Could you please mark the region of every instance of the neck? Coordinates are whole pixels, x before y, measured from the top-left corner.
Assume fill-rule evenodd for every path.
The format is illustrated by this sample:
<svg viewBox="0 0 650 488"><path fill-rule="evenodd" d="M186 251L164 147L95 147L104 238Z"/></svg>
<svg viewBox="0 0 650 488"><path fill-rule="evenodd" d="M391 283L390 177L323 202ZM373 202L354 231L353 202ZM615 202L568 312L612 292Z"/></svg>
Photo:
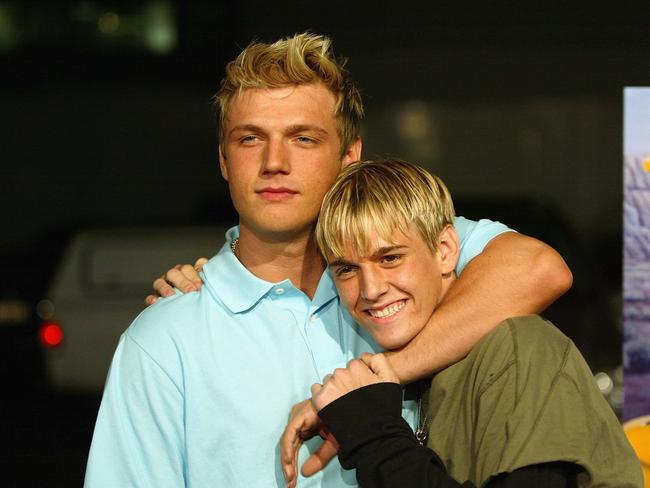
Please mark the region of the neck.
<svg viewBox="0 0 650 488"><path fill-rule="evenodd" d="M324 261L317 247L313 233L311 229L307 232L289 236L262 236L253 232L244 226L240 226L240 236L237 248L237 256L244 266L257 277L270 282L278 282L289 278L295 287L301 290L311 299L314 295L325 267Z"/></svg>
<svg viewBox="0 0 650 488"><path fill-rule="evenodd" d="M448 274L443 275L442 279L442 283L440 295L438 300L437 305L442 302L450 289L457 279L455 271Z"/></svg>

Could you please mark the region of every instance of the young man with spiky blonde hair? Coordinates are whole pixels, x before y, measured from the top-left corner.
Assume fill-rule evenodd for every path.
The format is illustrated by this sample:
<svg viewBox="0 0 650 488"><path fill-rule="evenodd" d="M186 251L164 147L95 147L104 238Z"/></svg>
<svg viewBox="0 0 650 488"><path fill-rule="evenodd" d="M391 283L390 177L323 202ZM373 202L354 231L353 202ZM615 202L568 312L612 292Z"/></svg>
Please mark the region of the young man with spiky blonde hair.
<svg viewBox="0 0 650 488"><path fill-rule="evenodd" d="M282 442L283 456L292 460L297 431L303 435L320 427L315 409L332 435L327 442L340 442L339 459L344 468L355 468L361 487L492 487L565 488L581 486L642 487L640 466L615 416L598 389L587 364L572 342L552 325L536 315L506 319L474 347L467 357L435 374L422 398L420 435L428 432L428 448L423 446L400 414L402 391L397 375L383 354L366 354L312 387L312 411L288 427ZM397 160L359 162L346 167L325 197L316 230L317 241L329 267L341 299L356 322L362 325L379 345L389 350L403 348L416 337L454 284L459 245L454 226L454 209L450 194L440 179L417 166ZM288 470L289 487L294 485L295 465Z"/></svg>
<svg viewBox="0 0 650 488"><path fill-rule="evenodd" d="M254 42L229 64L217 98L220 110L219 163L239 216L239 225L228 232L226 245L203 268L205 283L199 292L165 299L144 311L121 337L110 370L90 451L86 486L197 486L260 487L284 485L277 443L290 406L308 395L309 385L361 353L379 348L342 308L315 241L313 232L322 200L343 167L361 157L359 125L363 112L360 96L343 65L334 56L328 38L311 34L301 34L270 44ZM463 236L465 269L455 288L459 294L440 308L416 343L394 358L394 366L404 382L429 374L463 356L478 339L508 315L537 311L565 292L572 278L560 256L543 243L512 232L498 223L460 220L456 223ZM323 473L301 482L306 486L354 486L355 477L332 462ZM413 404L405 403L404 415L414 417Z"/></svg>

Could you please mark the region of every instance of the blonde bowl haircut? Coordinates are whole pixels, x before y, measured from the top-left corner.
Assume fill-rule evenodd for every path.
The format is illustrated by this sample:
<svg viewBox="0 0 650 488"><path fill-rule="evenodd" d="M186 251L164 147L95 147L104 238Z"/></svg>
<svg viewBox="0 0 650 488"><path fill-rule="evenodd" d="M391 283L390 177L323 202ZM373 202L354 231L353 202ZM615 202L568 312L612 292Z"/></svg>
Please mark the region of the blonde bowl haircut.
<svg viewBox="0 0 650 488"><path fill-rule="evenodd" d="M392 160L361 161L351 164L344 169L324 198L316 228L316 239L321 252L330 260L344 257L346 251L352 250L361 255L366 255L370 250L372 233L376 232L385 241L390 242L395 231L408 232L414 225L433 253L437 252L437 240L446 225L453 225L455 213L450 193L442 181L419 166L402 161Z"/></svg>
<svg viewBox="0 0 650 488"><path fill-rule="evenodd" d="M333 93L336 99L334 116L338 119L338 133L341 143L341 156L345 153L359 135L361 121L364 114L361 96L349 73L345 68L346 60L336 58L333 53L331 40L327 37L310 33L303 33L281 39L273 44L252 42L232 61L226 65L226 74L214 99L219 113L219 142L224 144L227 117L229 108L233 100L241 91L251 88L274 88L315 83L322 83Z"/></svg>

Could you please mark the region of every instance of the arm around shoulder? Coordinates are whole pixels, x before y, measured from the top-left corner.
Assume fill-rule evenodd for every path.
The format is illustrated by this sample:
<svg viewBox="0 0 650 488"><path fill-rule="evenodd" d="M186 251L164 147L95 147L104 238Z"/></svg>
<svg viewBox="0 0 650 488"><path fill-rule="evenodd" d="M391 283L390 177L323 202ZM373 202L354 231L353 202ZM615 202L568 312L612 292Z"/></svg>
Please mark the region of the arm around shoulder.
<svg viewBox="0 0 650 488"><path fill-rule="evenodd" d="M573 279L571 271L559 253L551 247L538 239L514 232L507 232L496 237L488 243L483 253L472 260L461 277L469 270L470 274L486 273L490 276L499 278L506 292L512 293L513 299L504 299L505 312L513 311L504 318L541 312L572 287Z"/></svg>
<svg viewBox="0 0 650 488"><path fill-rule="evenodd" d="M505 232L492 239L481 253L470 261L434 312L423 330L403 349L390 355L390 360L402 383L425 377L463 358L479 340L505 319L515 316L539 313L569 289L572 283L572 274L562 257L552 248L539 240L513 232Z"/></svg>

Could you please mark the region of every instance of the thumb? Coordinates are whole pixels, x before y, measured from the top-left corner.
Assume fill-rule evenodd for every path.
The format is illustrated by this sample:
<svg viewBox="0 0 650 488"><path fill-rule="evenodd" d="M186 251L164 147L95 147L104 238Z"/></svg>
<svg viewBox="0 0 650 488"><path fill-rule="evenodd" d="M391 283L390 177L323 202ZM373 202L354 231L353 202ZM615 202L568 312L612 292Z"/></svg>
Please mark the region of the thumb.
<svg viewBox="0 0 650 488"><path fill-rule="evenodd" d="M332 437L329 435L314 453L310 455L308 459L304 463L301 468L301 472L303 476L308 477L323 469L338 452L338 445Z"/></svg>

